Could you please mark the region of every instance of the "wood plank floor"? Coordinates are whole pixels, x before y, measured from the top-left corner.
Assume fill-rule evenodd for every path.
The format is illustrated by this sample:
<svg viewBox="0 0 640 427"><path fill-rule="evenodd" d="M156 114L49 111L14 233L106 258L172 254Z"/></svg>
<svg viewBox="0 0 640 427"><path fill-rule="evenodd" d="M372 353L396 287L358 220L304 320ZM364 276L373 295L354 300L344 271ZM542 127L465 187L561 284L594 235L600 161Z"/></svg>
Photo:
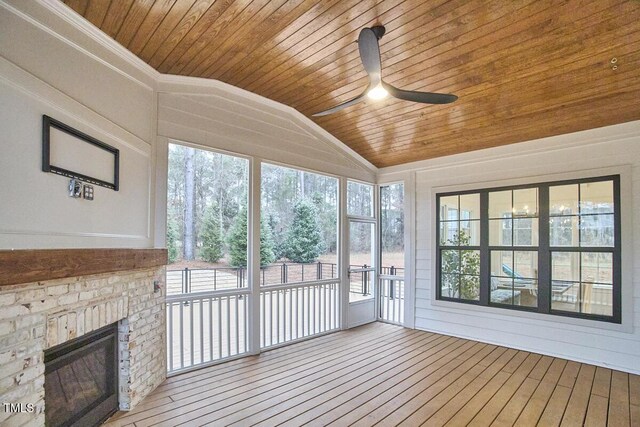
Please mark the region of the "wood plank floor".
<svg viewBox="0 0 640 427"><path fill-rule="evenodd" d="M555 426L636 426L640 425L640 376L508 348L375 322L349 331L339 332L278 349L170 378L132 411L115 415L106 425L113 426L198 426L202 425L273 426L277 425L344 426L400 425L453 426Z"/></svg>

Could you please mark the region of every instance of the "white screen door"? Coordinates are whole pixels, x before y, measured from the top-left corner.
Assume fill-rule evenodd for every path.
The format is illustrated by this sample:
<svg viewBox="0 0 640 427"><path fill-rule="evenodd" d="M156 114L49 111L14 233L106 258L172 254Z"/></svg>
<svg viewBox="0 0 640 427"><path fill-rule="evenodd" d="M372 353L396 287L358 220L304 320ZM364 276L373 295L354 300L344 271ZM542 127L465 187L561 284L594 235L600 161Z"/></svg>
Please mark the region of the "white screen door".
<svg viewBox="0 0 640 427"><path fill-rule="evenodd" d="M348 311L348 327L353 327L375 321L376 317L375 307L376 295L376 274L375 251L376 240L375 229L375 221L368 221L351 219L348 223L349 230L348 235L349 241L347 246L349 250L348 281L349 286Z"/></svg>

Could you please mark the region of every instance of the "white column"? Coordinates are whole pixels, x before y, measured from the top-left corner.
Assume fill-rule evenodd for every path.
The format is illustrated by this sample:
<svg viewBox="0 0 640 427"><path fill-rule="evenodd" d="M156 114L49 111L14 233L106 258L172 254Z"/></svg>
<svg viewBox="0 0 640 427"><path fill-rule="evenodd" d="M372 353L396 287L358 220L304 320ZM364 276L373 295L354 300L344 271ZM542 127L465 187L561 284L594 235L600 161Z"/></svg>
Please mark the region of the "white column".
<svg viewBox="0 0 640 427"><path fill-rule="evenodd" d="M260 353L260 239L260 209L261 159L253 157L250 161L249 186L248 215L248 257L247 261L248 271L248 285L251 291L249 302L249 353L254 354Z"/></svg>

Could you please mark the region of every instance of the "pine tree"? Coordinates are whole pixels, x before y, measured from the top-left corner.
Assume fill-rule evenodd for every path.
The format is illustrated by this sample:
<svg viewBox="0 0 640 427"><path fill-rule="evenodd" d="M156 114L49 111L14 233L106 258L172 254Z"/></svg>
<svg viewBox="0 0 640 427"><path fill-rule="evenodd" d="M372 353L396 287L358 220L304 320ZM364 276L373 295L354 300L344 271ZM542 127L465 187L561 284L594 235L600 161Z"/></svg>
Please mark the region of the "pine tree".
<svg viewBox="0 0 640 427"><path fill-rule="evenodd" d="M236 217L234 222L230 230L228 245L229 249L230 265L234 267L247 267L247 212L246 208L242 208Z"/></svg>
<svg viewBox="0 0 640 427"><path fill-rule="evenodd" d="M229 239L229 246L230 264L235 267L247 267L247 212L246 208L242 208L237 217L231 229ZM261 220L260 233L260 263L262 267L274 263L275 257L273 250L273 237L271 229L267 221Z"/></svg>
<svg viewBox="0 0 640 427"><path fill-rule="evenodd" d="M307 263L315 261L322 252L324 248L322 237L318 221L318 216L316 208L314 204L305 199L301 199L296 204L294 208L294 216L291 227L287 237L286 246L286 255L291 261L299 263Z"/></svg>
<svg viewBox="0 0 640 427"><path fill-rule="evenodd" d="M173 263L177 260L178 256L177 237L178 236L177 227L174 220L169 219L167 223L167 243L168 257L169 263Z"/></svg>
<svg viewBox="0 0 640 427"><path fill-rule="evenodd" d="M214 263L220 260L224 256L223 245L219 221L219 211L216 204L214 202L206 211L202 227L201 235L202 241L202 258L206 261Z"/></svg>
<svg viewBox="0 0 640 427"><path fill-rule="evenodd" d="M275 261L274 246L274 242L272 230L269 222L261 218L260 241L260 250L261 266L267 266Z"/></svg>

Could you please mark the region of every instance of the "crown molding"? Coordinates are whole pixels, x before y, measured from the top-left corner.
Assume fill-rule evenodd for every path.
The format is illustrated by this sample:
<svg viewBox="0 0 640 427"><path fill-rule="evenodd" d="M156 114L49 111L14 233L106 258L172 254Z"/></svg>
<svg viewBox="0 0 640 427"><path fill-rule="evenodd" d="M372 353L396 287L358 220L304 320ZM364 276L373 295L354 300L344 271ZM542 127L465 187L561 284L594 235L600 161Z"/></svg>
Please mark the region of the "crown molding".
<svg viewBox="0 0 640 427"><path fill-rule="evenodd" d="M378 170L379 175L392 174L413 171L432 171L436 170L495 161L507 156L524 157L543 152L551 152L564 150L579 146L583 147L640 137L640 120L553 136L490 148L408 163L400 165L382 168Z"/></svg>
<svg viewBox="0 0 640 427"><path fill-rule="evenodd" d="M60 0L35 0L38 4L65 21L86 36L126 63L156 82L160 73L119 43L91 23L65 4Z"/></svg>

